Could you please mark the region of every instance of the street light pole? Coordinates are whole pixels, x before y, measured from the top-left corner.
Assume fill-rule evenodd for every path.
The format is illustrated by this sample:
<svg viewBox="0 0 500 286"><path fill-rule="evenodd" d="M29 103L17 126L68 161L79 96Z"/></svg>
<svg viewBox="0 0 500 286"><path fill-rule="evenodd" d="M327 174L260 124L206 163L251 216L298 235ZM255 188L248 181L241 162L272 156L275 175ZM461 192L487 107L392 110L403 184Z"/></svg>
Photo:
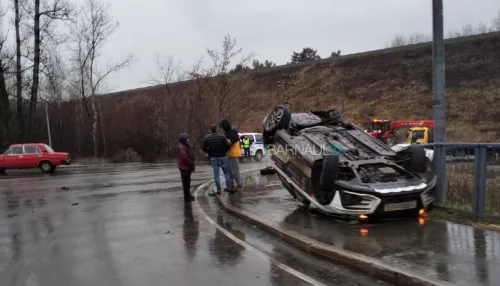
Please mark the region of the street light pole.
<svg viewBox="0 0 500 286"><path fill-rule="evenodd" d="M437 175L436 198L436 203L441 203L445 201L447 189L446 149L438 144L446 142L446 107L445 84L445 63L444 40L443 2L443 0L432 0L433 26L433 43L432 47L433 55L433 115L435 123L434 134L434 142L438 143L434 149L434 169Z"/></svg>
<svg viewBox="0 0 500 286"><path fill-rule="evenodd" d="M50 123L48 109L48 103L46 100L45 105L45 112L46 118L47 130L48 134L49 146L52 147L51 135L50 128Z"/></svg>

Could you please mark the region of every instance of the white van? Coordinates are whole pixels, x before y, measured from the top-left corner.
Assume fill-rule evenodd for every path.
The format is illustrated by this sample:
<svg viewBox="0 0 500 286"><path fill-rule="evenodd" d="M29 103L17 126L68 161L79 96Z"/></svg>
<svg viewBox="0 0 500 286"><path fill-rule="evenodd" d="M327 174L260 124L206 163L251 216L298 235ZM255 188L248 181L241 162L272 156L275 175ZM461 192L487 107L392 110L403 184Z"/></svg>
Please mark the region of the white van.
<svg viewBox="0 0 500 286"><path fill-rule="evenodd" d="M241 156L244 157L244 150L242 146L242 136L245 136L250 139L250 154L256 161L260 161L264 157L265 153L263 141L263 137L261 133L249 133L243 132L245 133L239 133L240 142L241 150Z"/></svg>

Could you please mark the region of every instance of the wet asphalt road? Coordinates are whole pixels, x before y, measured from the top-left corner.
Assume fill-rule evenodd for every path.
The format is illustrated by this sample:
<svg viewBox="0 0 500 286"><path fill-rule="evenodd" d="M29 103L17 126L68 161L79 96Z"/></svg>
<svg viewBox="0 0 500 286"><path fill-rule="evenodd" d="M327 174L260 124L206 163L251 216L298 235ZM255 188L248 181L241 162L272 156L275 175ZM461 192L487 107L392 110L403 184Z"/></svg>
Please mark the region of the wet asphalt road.
<svg viewBox="0 0 500 286"><path fill-rule="evenodd" d="M199 198L197 203L183 203L179 171L169 166L152 166L112 167L61 169L55 174L41 174L38 170L10 172L0 178L0 285L12 286L25 285L46 285L50 286L83 285L130 286L167 285L183 286L200 285L206 286L217 285L312 285L300 278L277 267L276 263L260 255L264 253L276 261L287 264L302 273L326 285L388 285L349 271L340 266L321 261L300 252L251 226L222 212L213 199L203 195ZM258 250L247 249L236 243L211 224L207 217ZM211 168L199 165L192 181L194 186L212 178ZM260 167L265 164L242 164L241 169Z"/></svg>
<svg viewBox="0 0 500 286"><path fill-rule="evenodd" d="M379 259L389 264L409 269L420 274L445 280L457 285L500 285L500 233L446 221L441 221L409 219L368 224L350 224L317 212L311 212L293 199L280 183L276 175L261 176L258 172L244 178L247 186L244 192L223 197L227 202L256 216L278 225L285 229L297 232L319 241L350 251Z"/></svg>

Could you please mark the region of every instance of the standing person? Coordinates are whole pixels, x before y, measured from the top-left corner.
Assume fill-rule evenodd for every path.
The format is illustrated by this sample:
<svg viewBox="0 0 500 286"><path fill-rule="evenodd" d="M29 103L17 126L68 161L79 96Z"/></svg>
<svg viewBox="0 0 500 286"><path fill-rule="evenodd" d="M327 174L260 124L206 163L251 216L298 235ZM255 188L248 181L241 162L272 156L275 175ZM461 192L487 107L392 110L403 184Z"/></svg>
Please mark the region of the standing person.
<svg viewBox="0 0 500 286"><path fill-rule="evenodd" d="M250 140L247 136L243 136L242 143L242 144L244 151L244 155L248 160L249 161L251 160L250 155L251 157L250 148L250 144L251 146Z"/></svg>
<svg viewBox="0 0 500 286"><path fill-rule="evenodd" d="M229 162L229 166L231 174L231 176L236 183L236 189L240 190L242 189L242 185L239 164L239 158L241 157L240 140L237 129L232 127L231 122L225 118L220 121L219 127L224 130L226 138L227 138L230 144L229 150L227 153L227 157Z"/></svg>
<svg viewBox="0 0 500 286"><path fill-rule="evenodd" d="M232 180L229 168L229 163L226 154L228 152L230 145L225 136L217 132L217 125L210 125L211 133L205 136L204 141L203 147L203 151L207 153L211 166L212 164L214 180L216 185L216 194L221 194L220 177L220 168L222 169L224 174L226 183L226 187L228 191L232 190Z"/></svg>
<svg viewBox="0 0 500 286"><path fill-rule="evenodd" d="M177 153L178 163L178 167L180 171L184 193L184 197L185 201L193 201L194 199L190 192L191 174L195 171L195 167L194 156L188 143L189 139L189 135L182 133L179 137L179 143Z"/></svg>

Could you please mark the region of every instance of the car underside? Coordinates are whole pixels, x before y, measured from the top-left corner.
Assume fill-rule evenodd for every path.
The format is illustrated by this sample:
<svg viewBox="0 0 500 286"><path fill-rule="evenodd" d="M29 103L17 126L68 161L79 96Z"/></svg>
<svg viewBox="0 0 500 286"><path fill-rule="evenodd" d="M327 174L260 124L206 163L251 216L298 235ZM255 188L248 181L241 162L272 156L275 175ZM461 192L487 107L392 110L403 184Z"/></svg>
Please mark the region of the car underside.
<svg viewBox="0 0 500 286"><path fill-rule="evenodd" d="M264 119L264 140L275 169L284 186L294 198L304 204L328 214L349 218L396 218L402 216L417 214L431 205L434 199L435 174L430 170L430 161L426 156L425 150L417 145L406 148L400 152L396 152L380 141L372 137L352 123L344 123L339 113L335 110L295 113L290 113L286 108L279 106Z"/></svg>

